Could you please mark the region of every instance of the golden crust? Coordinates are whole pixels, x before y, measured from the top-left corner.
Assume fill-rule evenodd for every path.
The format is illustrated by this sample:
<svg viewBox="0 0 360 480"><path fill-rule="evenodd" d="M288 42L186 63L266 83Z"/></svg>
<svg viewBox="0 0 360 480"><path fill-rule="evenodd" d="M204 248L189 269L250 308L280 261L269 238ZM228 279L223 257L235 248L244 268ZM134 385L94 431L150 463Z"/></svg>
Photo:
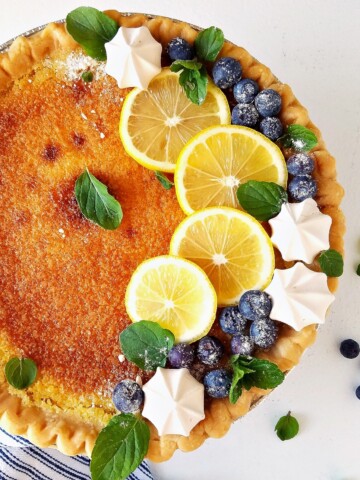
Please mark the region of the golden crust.
<svg viewBox="0 0 360 480"><path fill-rule="evenodd" d="M85 453L90 456L100 426L99 422L82 421L75 413L66 413L49 407L43 397L41 407L35 406L31 399L21 398L11 390L5 380L3 372L0 372L0 424L13 434L23 435L40 447L55 445L63 453L72 455ZM262 88L272 88L281 93L283 104L281 119L284 124L296 123L304 125L316 133L319 140L318 146L313 150L316 161L315 177L318 183L318 194L317 201L323 212L331 216L333 220L330 235L331 247L343 253L344 217L339 207L343 194L342 188L336 181L335 160L327 151L319 131L310 120L307 111L294 96L290 87L279 82L267 67L258 62L244 49L228 42L224 45L221 56L233 56L241 61L245 76L253 78L258 81ZM155 428L151 424L151 437L148 458L154 461L163 461L171 457L177 448L187 452L196 449L209 437L219 438L225 434L234 420L246 414L253 404L269 392L254 388L243 393L236 405L232 405L226 400L214 400L206 407L206 418L193 429L189 437L170 435L159 437ZM13 81L31 72L35 64L59 49L72 49L77 45L66 32L64 24L49 24L43 31L28 38L21 37L14 41L8 52L0 55L0 91L7 89ZM269 352L263 353L262 357L275 362L284 371L288 371L298 363L304 350L314 342L316 335L316 327L312 325L299 332L294 331L289 327L284 327L277 343ZM155 38L165 45L172 37L181 36L191 42L196 37L197 31L187 24L160 17L149 19L143 15L124 16L115 11L106 12L121 25L133 27L147 25ZM9 346L4 338L0 344L0 357ZM337 280L330 277L329 286L332 291L336 290ZM103 422L108 412L105 408Z"/></svg>

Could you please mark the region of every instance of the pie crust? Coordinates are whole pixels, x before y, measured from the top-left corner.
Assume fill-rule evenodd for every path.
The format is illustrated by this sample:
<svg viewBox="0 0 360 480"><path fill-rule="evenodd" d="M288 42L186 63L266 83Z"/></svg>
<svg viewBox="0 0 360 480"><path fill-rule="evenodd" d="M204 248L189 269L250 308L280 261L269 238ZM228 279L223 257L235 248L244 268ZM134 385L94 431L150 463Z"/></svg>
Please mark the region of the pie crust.
<svg viewBox="0 0 360 480"><path fill-rule="evenodd" d="M12 346L2 337L0 343L0 425L11 433L25 436L35 444L41 447L55 446L62 452L69 455L84 454L90 455L99 430L112 412L110 405L96 410L94 417L83 412L76 404L68 407L66 411L53 405L50 398L51 392L51 379L48 384L44 394L31 395L11 389L5 380L3 368ZM283 105L281 119L284 124L301 124L312 130L318 137L319 143L313 151L316 163L314 176L318 184L317 202L322 212L331 216L333 220L330 235L331 247L343 253L344 217L339 207L343 194L343 190L336 180L335 159L328 153L319 131L310 120L307 111L295 97L290 87L282 83L271 73L270 69L253 58L245 49L226 42L220 56L231 56L241 61L245 77L250 77L256 80L262 88L272 88L281 94ZM233 421L246 414L268 391L253 388L249 391L244 391L236 405L232 405L226 400L213 400L206 406L206 418L193 429L189 437L177 435L166 435L159 437L155 428L149 423L151 431L151 439L147 457L154 461L163 461L169 459L177 448L187 452L196 449L209 437L219 438L225 434ZM78 46L66 32L65 25L51 23L43 30L28 38L20 37L15 40L7 52L0 55L0 93L10 87L13 81L31 72L36 64L60 49L71 50ZM271 350L258 355L275 363L286 373L298 363L304 350L314 342L316 335L316 325L311 325L298 332L286 326L281 330L281 336ZM120 25L131 27L147 25L155 39L165 45L172 37L180 36L191 42L196 38L197 30L188 24L161 17L149 17L140 14L124 15L115 11L107 11L108 15L115 19ZM330 291L335 291L338 281L334 278L328 278ZM294 262L284 262L278 258L278 265L286 268L291 266ZM315 263L311 268L317 269Z"/></svg>

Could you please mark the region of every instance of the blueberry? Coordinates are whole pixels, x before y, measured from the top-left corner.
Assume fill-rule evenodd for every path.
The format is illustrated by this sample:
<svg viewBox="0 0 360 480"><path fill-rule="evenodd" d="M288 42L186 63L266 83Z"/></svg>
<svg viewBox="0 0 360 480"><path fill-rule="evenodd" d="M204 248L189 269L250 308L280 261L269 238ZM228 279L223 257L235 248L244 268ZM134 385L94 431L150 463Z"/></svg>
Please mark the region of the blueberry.
<svg viewBox="0 0 360 480"><path fill-rule="evenodd" d="M123 380L115 386L113 393L112 399L116 409L124 413L131 413L137 411L140 407L144 399L144 395L142 390L140 386L135 382L131 380Z"/></svg>
<svg viewBox="0 0 360 480"><path fill-rule="evenodd" d="M171 366L175 368L189 368L193 364L195 357L195 347L192 345L184 343L180 343L172 347L168 355L168 359Z"/></svg>
<svg viewBox="0 0 360 480"><path fill-rule="evenodd" d="M262 318L267 318L271 312L272 306L272 302L268 294L262 291L258 290L248 290L241 296L239 304L239 310L242 316L252 321Z"/></svg>
<svg viewBox="0 0 360 480"><path fill-rule="evenodd" d="M219 323L222 330L225 333L233 335L237 334L242 333L246 326L247 320L240 313L238 307L227 307L222 310L219 319Z"/></svg>
<svg viewBox="0 0 360 480"><path fill-rule="evenodd" d="M199 340L197 351L197 357L203 364L212 366L216 365L224 354L224 348L221 342L217 338L210 336L206 336Z"/></svg>
<svg viewBox="0 0 360 480"><path fill-rule="evenodd" d="M233 58L229 57L223 57L218 60L214 65L212 72L214 82L219 88L225 89L231 87L241 79L242 72L242 68L240 62Z"/></svg>
<svg viewBox="0 0 360 480"><path fill-rule="evenodd" d="M269 319L260 319L256 320L251 324L250 329L250 336L253 340L256 345L262 349L266 349L272 346L275 342L277 338L278 333L278 329L274 321L268 318Z"/></svg>
<svg viewBox="0 0 360 480"><path fill-rule="evenodd" d="M270 89L266 89L261 91L255 98L255 106L260 115L264 117L269 117L276 116L280 112L282 103L281 96L274 90Z"/></svg>
<svg viewBox="0 0 360 480"><path fill-rule="evenodd" d="M236 335L232 337L231 342L231 349L232 353L236 355L236 354L248 356L252 355L254 348L254 343L253 339L249 336L240 334L241 335Z"/></svg>
<svg viewBox="0 0 360 480"><path fill-rule="evenodd" d="M256 127L259 119L259 115L256 109L253 104L238 104L233 108L232 113L231 120L232 118L232 124L238 125L245 126L252 128Z"/></svg>
<svg viewBox="0 0 360 480"><path fill-rule="evenodd" d="M356 389L355 393L358 399L360 399L360 387L359 385Z"/></svg>
<svg viewBox="0 0 360 480"><path fill-rule="evenodd" d="M282 135L283 131L283 126L279 118L277 117L266 117L261 120L259 127L260 132L262 133L271 140L275 141Z"/></svg>
<svg viewBox="0 0 360 480"><path fill-rule="evenodd" d="M305 153L296 153L290 157L287 161L287 167L289 174L293 176L306 175L311 175L314 169L314 161L311 156Z"/></svg>
<svg viewBox="0 0 360 480"><path fill-rule="evenodd" d="M237 103L246 104L253 102L255 98L259 91L259 86L254 80L250 79L243 79L234 85L233 90L233 94L235 99Z"/></svg>
<svg viewBox="0 0 360 480"><path fill-rule="evenodd" d="M172 39L169 43L167 47L167 52L171 60L190 60L194 58L194 50L192 46L184 39L180 37L177 37Z"/></svg>
<svg viewBox="0 0 360 480"><path fill-rule="evenodd" d="M312 198L316 195L317 191L317 185L315 180L308 176L303 175L294 177L289 183L288 186L288 192L291 200L297 202L301 202L308 198Z"/></svg>
<svg viewBox="0 0 360 480"><path fill-rule="evenodd" d="M360 349L359 345L355 340L351 339L347 339L343 341L342 341L340 345L340 352L345 358L352 359L356 358L359 354L360 353Z"/></svg>
<svg viewBox="0 0 360 480"><path fill-rule="evenodd" d="M224 398L228 396L230 389L232 380L232 376L227 370L223 369L219 369L208 372L204 377L203 381L206 393L211 397L216 398Z"/></svg>

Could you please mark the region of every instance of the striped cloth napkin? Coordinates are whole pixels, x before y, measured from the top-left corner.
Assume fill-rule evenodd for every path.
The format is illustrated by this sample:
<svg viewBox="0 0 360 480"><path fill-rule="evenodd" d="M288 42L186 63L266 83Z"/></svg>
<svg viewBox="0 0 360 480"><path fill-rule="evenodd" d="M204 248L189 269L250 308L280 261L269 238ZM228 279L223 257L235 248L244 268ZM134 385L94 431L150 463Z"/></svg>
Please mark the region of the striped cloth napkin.
<svg viewBox="0 0 360 480"><path fill-rule="evenodd" d="M36 447L27 440L18 436L12 436L0 428L0 480L90 480L90 472L89 467L90 461L88 457L82 456L69 457L62 454L55 449L40 449ZM146 462L143 462L136 471L129 476L127 480L154 480L152 475Z"/></svg>

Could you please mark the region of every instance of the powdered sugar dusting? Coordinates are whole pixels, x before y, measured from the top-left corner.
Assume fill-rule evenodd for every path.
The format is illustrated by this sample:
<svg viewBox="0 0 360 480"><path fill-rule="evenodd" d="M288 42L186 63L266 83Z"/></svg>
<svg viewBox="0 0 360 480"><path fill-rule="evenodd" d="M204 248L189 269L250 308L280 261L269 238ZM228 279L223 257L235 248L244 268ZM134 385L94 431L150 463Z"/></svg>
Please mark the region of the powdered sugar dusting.
<svg viewBox="0 0 360 480"><path fill-rule="evenodd" d="M82 53L76 52L72 52L64 59L46 59L44 62L45 66L54 67L56 71L60 73L64 72L65 79L69 81L74 81L80 78L83 72L89 70L93 73L95 80L101 79L106 75L105 70L105 62L100 62Z"/></svg>

